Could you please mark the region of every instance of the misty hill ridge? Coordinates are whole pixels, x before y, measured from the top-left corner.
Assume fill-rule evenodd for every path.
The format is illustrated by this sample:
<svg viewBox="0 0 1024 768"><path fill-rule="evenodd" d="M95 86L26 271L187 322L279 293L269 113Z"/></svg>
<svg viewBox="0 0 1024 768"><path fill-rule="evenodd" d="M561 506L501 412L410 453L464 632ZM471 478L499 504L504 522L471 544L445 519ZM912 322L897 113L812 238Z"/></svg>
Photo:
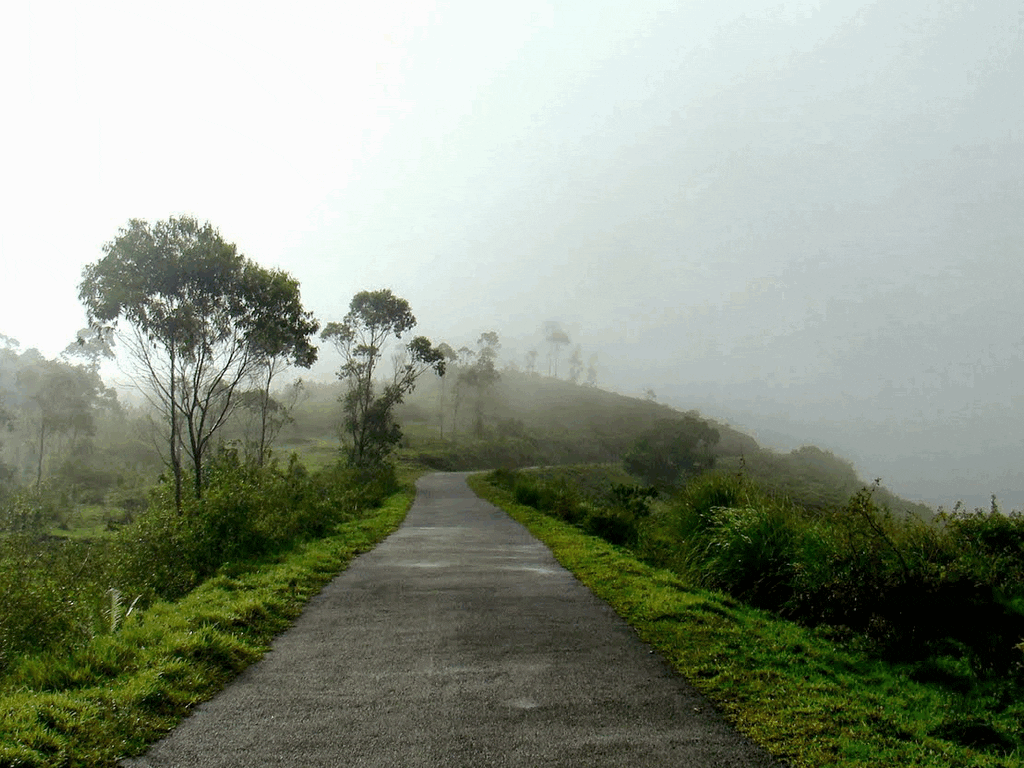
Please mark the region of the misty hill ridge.
<svg viewBox="0 0 1024 768"><path fill-rule="evenodd" d="M453 366L443 382L437 377L425 378L397 412L404 432L403 452L437 469L454 470L553 464L618 462L640 435L660 420L680 418L685 412L652 400L520 371L506 370L490 390L482 394L479 404L481 419L477 424L477 393L464 386L456 397L459 368ZM742 472L768 490L790 498L806 507L821 509L843 506L856 491L872 484L859 476L851 463L830 452L808 445L784 454L761 447L754 438L722 422L689 411L715 428L721 436L715 450L717 471ZM295 421L281 436L286 444L317 436L326 444L336 444L340 405L336 402L341 390L338 384L311 385L309 398L296 410ZM897 513L931 518L935 510L900 498L882 487L875 490L876 499Z"/></svg>

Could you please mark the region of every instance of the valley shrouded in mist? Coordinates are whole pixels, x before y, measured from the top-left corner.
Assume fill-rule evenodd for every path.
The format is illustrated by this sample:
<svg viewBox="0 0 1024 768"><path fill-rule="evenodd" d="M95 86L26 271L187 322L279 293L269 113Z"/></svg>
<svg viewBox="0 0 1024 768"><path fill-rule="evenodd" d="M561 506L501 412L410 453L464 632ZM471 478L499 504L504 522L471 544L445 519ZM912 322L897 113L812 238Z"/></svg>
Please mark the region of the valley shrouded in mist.
<svg viewBox="0 0 1024 768"><path fill-rule="evenodd" d="M458 348L489 328L501 333L503 361L522 365L530 349L545 355L543 323L559 321L581 353L596 358L598 386L635 395L653 389L659 401L728 422L781 449L814 443L852 460L864 477L880 477L896 494L937 504L983 505L994 492L1004 507L1024 507L1024 418L1019 395L1024 369L1024 309L1019 301L1024 237L1024 40L1019 2L729 2L697 5L649 0L627 4L529 1L505 8L464 2L402 2L358 9L321 3L268 13L237 3L126 12L119 4L28 6L0 11L0 77L8 119L0 130L4 176L0 214L0 332L54 357L86 322L76 293L83 269L130 219L187 214L212 222L249 257L298 279L306 306L325 321L341 317L353 292L381 285L410 300L423 334ZM330 381L339 362L324 348L312 376Z"/></svg>

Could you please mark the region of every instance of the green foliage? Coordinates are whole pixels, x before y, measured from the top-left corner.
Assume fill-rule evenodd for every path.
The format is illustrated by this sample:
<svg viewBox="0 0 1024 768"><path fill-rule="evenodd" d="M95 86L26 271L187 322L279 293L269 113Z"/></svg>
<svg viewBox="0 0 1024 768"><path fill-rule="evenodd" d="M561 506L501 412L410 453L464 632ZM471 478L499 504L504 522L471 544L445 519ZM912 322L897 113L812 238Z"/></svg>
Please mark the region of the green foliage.
<svg viewBox="0 0 1024 768"><path fill-rule="evenodd" d="M426 371L432 369L442 376L445 371L445 356L424 337L416 337L405 347L403 359L397 360L391 378L380 386L376 379L386 346L393 338L398 339L416 325L416 320L407 301L396 296L389 290L362 291L353 297L348 314L341 323L333 322L326 325L321 336L335 345L344 360L338 377L348 385L342 400L345 414L344 431L349 440L348 457L353 466L364 468L386 463L401 439L401 430L394 416L395 409L415 387L416 380Z"/></svg>
<svg viewBox="0 0 1024 768"><path fill-rule="evenodd" d="M574 486L563 481L546 481L526 473L513 473L511 477L511 491L518 502L555 515L572 523L578 522L586 516L581 506L582 499Z"/></svg>
<svg viewBox="0 0 1024 768"><path fill-rule="evenodd" d="M614 548L547 515L517 504L506 492L476 476L469 481L480 495L503 507L550 547L558 560L629 622L641 637L714 702L726 718L790 766L860 768L883 765L911 765L932 768L1020 768L1024 707L1019 696L1008 695L995 683L981 681L972 666L950 648L932 664L894 665L868 652L869 648L834 628L811 629L746 606L720 592L705 592L679 573L654 568L638 560L624 548ZM728 488L715 481L719 491L752 500L751 488ZM661 512L654 508L647 524L657 521ZM675 525L675 515L668 515L663 522ZM705 499L715 490L704 485Z"/></svg>
<svg viewBox="0 0 1024 768"><path fill-rule="evenodd" d="M20 654L45 648L74 647L111 624L109 589L116 589L129 604L138 599L142 607L157 599L178 599L221 570L249 569L253 563L287 550L298 542L327 535L339 525L374 507L398 488L393 465L361 470L335 464L310 474L294 455L286 468L273 463L264 467L242 461L234 450L223 450L208 464L203 497L186 499L180 512L175 507L173 485L166 483L155 489L145 511L106 539L91 541L57 541L43 537L45 508L36 503L38 494L23 493L3 507L6 533L0 536L0 568L13 576L0 581L0 670Z"/></svg>
<svg viewBox="0 0 1024 768"><path fill-rule="evenodd" d="M744 481L741 477L719 473L707 473L691 480L674 497L674 509L678 522L678 529L681 536L686 538L697 533L703 533L714 523L714 509L748 506L757 500L755 487Z"/></svg>
<svg viewBox="0 0 1024 768"><path fill-rule="evenodd" d="M627 546L636 544L638 532L638 522L649 513L649 502L654 491L614 481L615 469L604 466L585 467L584 472L556 469L539 472L520 472L509 470L497 470L487 476L491 482L510 491L516 502L550 514L617 545ZM603 502L612 503L608 507Z"/></svg>
<svg viewBox="0 0 1024 768"><path fill-rule="evenodd" d="M623 509L633 517L638 518L645 518L650 512L651 501L659 495L655 488L621 483L614 483L611 488L611 494L617 506Z"/></svg>
<svg viewBox="0 0 1024 768"><path fill-rule="evenodd" d="M168 458L174 475L176 507L182 504L182 443L192 461L195 496L202 497L204 464L215 437L239 403L234 394L262 369L281 359L307 367L316 359L316 350L308 341L320 326L301 306L297 282L283 272L266 270L244 257L209 223L202 224L190 217L171 218L153 224L133 218L104 249L106 256L85 268L79 290L91 326L103 335L123 322L132 329L119 340L138 366L138 379L146 383L148 397L168 425Z"/></svg>
<svg viewBox="0 0 1024 768"><path fill-rule="evenodd" d="M80 642L90 636L98 617L97 609L103 591L83 576L88 567L103 566L105 558L103 551L75 542L48 542L26 535L8 535L0 538L0 563L6 576L0 581L0 671L21 653L42 648L53 639L71 643Z"/></svg>
<svg viewBox="0 0 1024 768"><path fill-rule="evenodd" d="M811 623L844 626L869 638L878 651L891 658L921 658L952 641L967 653L979 673L1009 675L1022 660L1015 645L1024 634L1024 583L1019 564L995 572L989 565L1008 549L1012 563L1021 525L1016 517L999 515L956 515L942 529L914 518L898 518L876 504L869 488L855 493L843 508L830 511L806 510L762 493L740 478L718 476L700 480L677 497L674 512L681 538L678 544L687 575L702 584L727 591L747 601Z"/></svg>
<svg viewBox="0 0 1024 768"><path fill-rule="evenodd" d="M674 488L681 479L691 477L713 466L715 460L713 449L720 437L719 432L702 419L690 414L684 414L680 418L660 421L652 428L643 433L622 458L626 469L649 484L661 488Z"/></svg>
<svg viewBox="0 0 1024 768"><path fill-rule="evenodd" d="M597 536L614 545L628 547L636 544L638 529L636 518L623 510L613 510L599 509L592 512L585 517L584 530L593 535Z"/></svg>
<svg viewBox="0 0 1024 768"><path fill-rule="evenodd" d="M0 681L0 765L51 768L59 766L114 766L118 760L141 752L269 647L271 639L296 617L305 601L317 592L358 553L366 551L395 528L409 506L410 494L397 494L381 509L337 526L329 537L297 546L284 557L259 564L243 573L217 575L176 603L156 601L124 618L115 632L99 634L75 648L21 655Z"/></svg>

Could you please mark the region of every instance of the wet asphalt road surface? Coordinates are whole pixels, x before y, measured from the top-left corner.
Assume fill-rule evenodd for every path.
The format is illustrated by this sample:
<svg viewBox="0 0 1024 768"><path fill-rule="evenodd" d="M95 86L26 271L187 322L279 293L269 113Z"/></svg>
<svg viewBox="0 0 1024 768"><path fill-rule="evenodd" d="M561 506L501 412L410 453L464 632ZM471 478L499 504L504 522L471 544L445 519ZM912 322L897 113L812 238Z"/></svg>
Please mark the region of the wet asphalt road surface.
<svg viewBox="0 0 1024 768"><path fill-rule="evenodd" d="M402 526L371 552L359 557L310 602L295 626L277 638L268 654L141 757L120 764L137 768L354 766L408 768L419 766L471 767L502 766L583 768L677 766L690 768L776 766L768 755L726 725L712 707L639 639L615 613L557 563L546 548L503 512L477 498L465 484L465 474L434 474L420 479L415 503Z"/></svg>

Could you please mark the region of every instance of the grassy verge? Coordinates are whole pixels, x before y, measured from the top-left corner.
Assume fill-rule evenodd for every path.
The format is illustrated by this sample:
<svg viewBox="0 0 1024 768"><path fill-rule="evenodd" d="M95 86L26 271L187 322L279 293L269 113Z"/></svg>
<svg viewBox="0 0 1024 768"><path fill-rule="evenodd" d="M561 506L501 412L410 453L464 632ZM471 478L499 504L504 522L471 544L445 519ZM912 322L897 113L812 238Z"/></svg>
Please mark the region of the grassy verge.
<svg viewBox="0 0 1024 768"><path fill-rule="evenodd" d="M119 758L141 753L147 745L168 731L198 703L209 698L268 649L272 638L296 619L306 601L360 553L370 549L398 526L412 502L412 490L398 493L363 518L338 525L331 536L299 546L260 567L234 576L229 572L213 577L178 602L156 602L141 615L130 614L113 634L98 636L90 644L68 656L44 654L23 658L0 682L0 768L110 766Z"/></svg>
<svg viewBox="0 0 1024 768"><path fill-rule="evenodd" d="M511 495L478 475L469 479L474 492L504 509L550 547L556 558L602 599L606 600L637 632L716 705L730 721L773 754L795 766L852 768L882 765L979 768L1024 766L1024 755L977 750L944 740L940 735L944 726L970 726L955 720L968 708L950 691L914 682L905 672L836 641L825 632L807 629L718 593L692 588L674 573L646 565L625 552L558 519L514 502Z"/></svg>

